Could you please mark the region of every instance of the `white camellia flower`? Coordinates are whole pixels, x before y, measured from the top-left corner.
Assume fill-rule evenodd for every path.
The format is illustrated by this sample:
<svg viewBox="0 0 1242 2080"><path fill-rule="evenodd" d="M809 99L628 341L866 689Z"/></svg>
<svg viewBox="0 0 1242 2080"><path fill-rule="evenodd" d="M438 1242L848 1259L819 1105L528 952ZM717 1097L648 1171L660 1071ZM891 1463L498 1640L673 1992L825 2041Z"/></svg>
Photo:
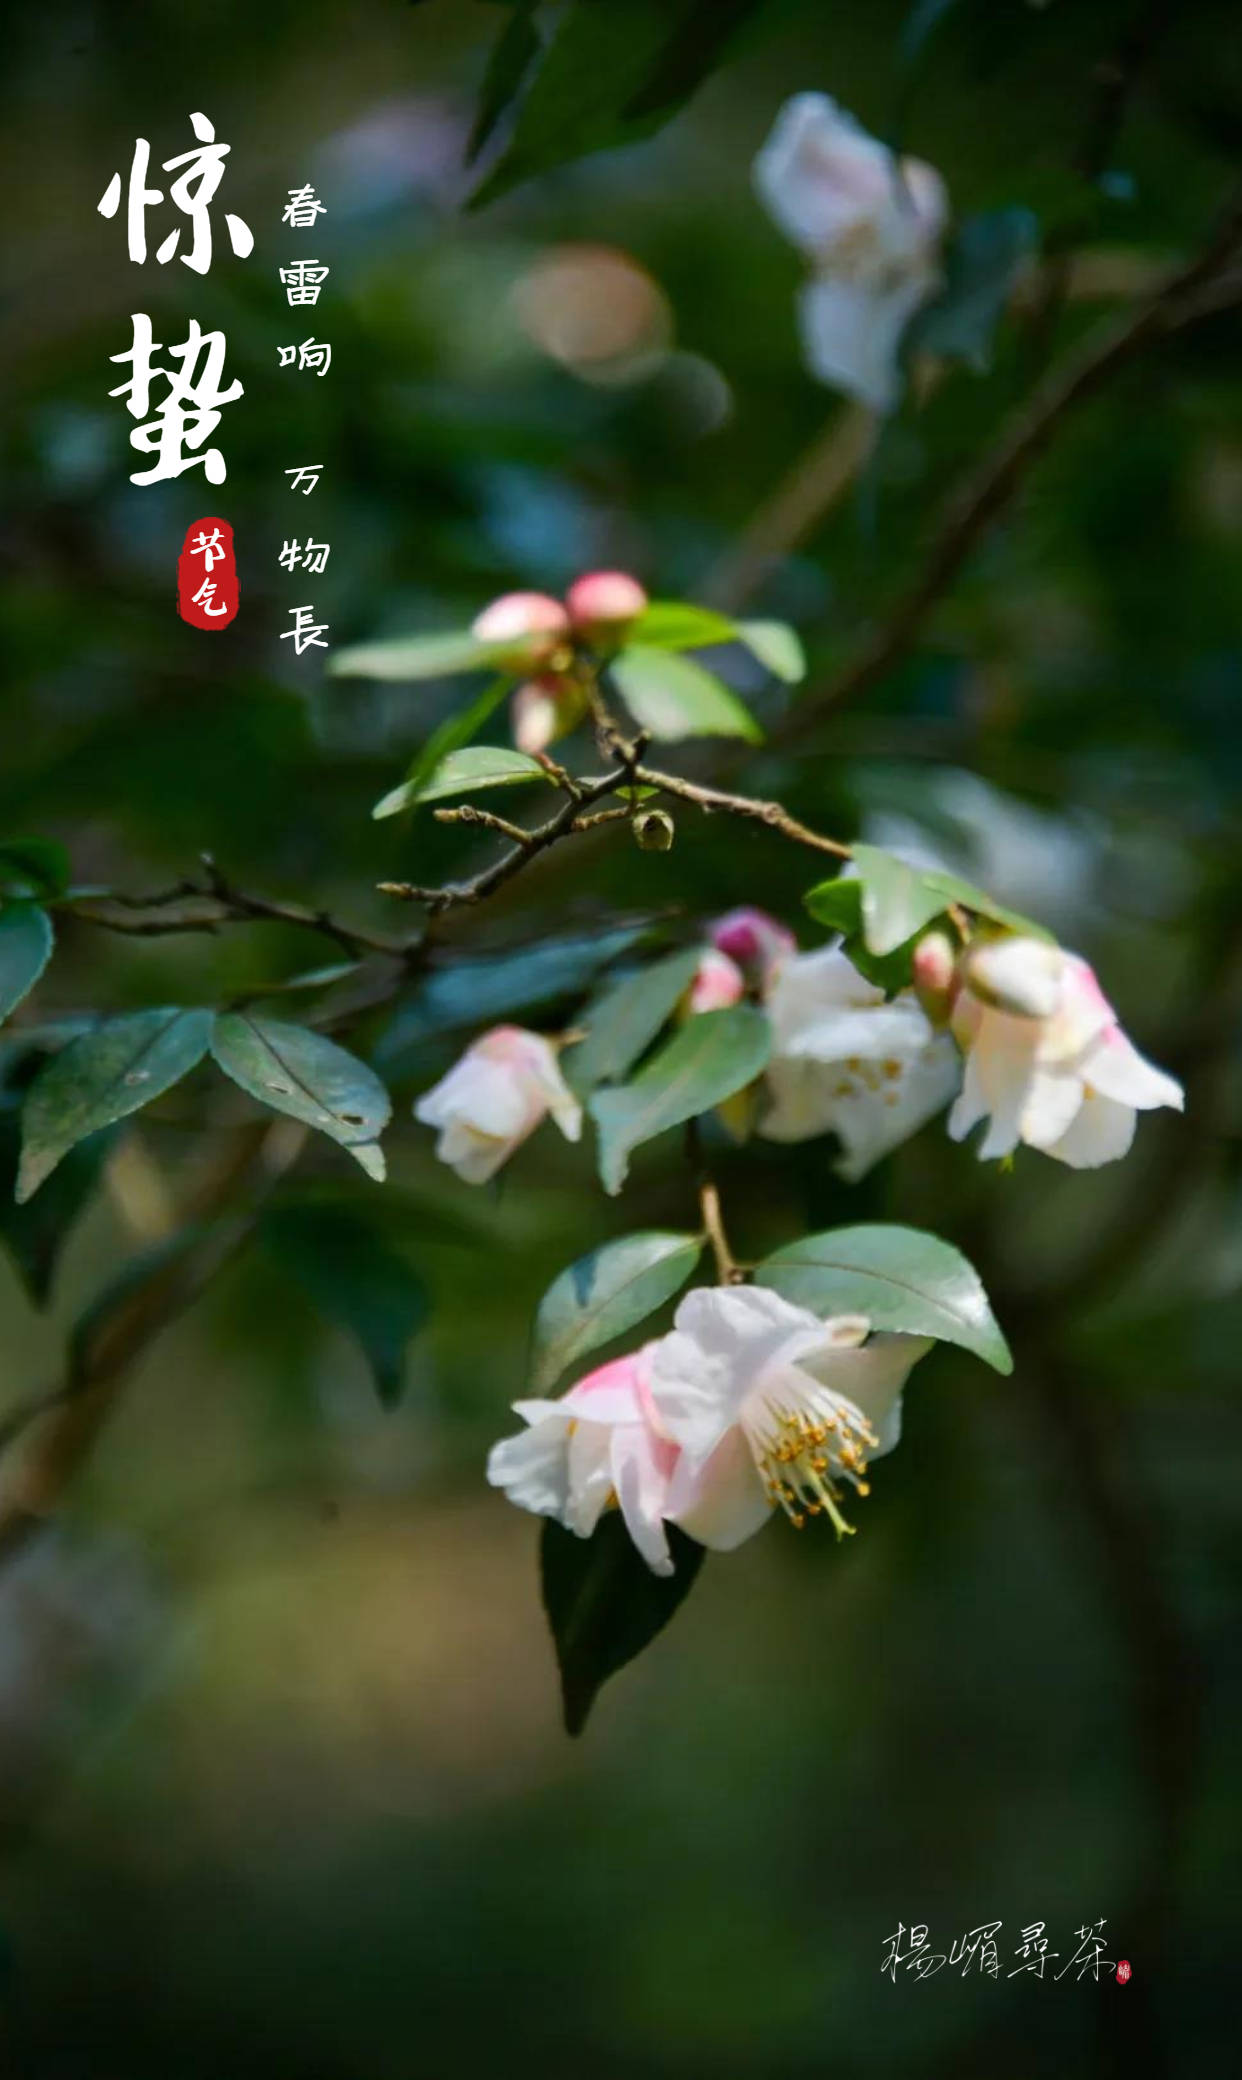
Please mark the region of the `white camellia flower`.
<svg viewBox="0 0 1242 2080"><path fill-rule="evenodd" d="M787 1143L807 1139L831 1129L843 1143L844 1154L836 1169L847 1181L857 1181L887 1152L905 1140L950 1100L961 1074L957 1054L948 1035L936 1033L913 991L903 991L892 1000L863 977L840 948L830 947L787 959L778 966L764 1003L772 1028L772 1051L766 1073L770 1106L758 1125L762 1137Z"/></svg>
<svg viewBox="0 0 1242 2080"><path fill-rule="evenodd" d="M754 177L759 196L781 229L813 262L816 274L802 292L800 312L804 349L813 374L879 412L891 411L900 391L898 349L905 325L940 284L939 249L948 214L947 193L939 173L921 160L897 159L828 96L803 92L786 103L755 162Z"/></svg>
<svg viewBox="0 0 1242 2080"><path fill-rule="evenodd" d="M523 1433L495 1444L488 1458L488 1480L520 1507L554 1518L582 1539L591 1535L606 1507L619 1506L634 1543L652 1571L664 1576L674 1572L665 1529L669 1483L678 1456L676 1447L656 1431L647 1378L653 1344L592 1371L559 1399L518 1400L513 1409L529 1426Z"/></svg>
<svg viewBox="0 0 1242 2080"><path fill-rule="evenodd" d="M414 1104L415 1118L441 1131L436 1153L468 1183L486 1183L550 1112L565 1137L575 1142L581 1134L582 1109L564 1081L553 1046L542 1035L514 1026L497 1026L473 1044L443 1079Z"/></svg>
<svg viewBox="0 0 1242 2080"><path fill-rule="evenodd" d="M1141 1056L1126 1037L1088 962L1047 943L1014 935L973 948L965 965L965 982L954 1007L951 1026L966 1057L965 1084L949 1118L949 1133L959 1141L985 1116L990 1122L978 1152L981 1159L1007 1156L1022 1141L1075 1168L1093 1168L1124 1156L1133 1141L1137 1111L1165 1107L1184 1109L1181 1084Z"/></svg>
<svg viewBox="0 0 1242 2080"><path fill-rule="evenodd" d="M841 1481L866 1494L868 1461L894 1448L900 1436L900 1395L912 1365L930 1348L930 1340L898 1334L870 1334L867 1318L846 1315L825 1321L764 1289L750 1286L694 1289L678 1306L674 1329L650 1350L648 1377L659 1429L681 1448L668 1491L666 1514L703 1545L729 1551L754 1533L779 1506L799 1529L807 1518L825 1514L840 1535L852 1529L840 1512Z"/></svg>

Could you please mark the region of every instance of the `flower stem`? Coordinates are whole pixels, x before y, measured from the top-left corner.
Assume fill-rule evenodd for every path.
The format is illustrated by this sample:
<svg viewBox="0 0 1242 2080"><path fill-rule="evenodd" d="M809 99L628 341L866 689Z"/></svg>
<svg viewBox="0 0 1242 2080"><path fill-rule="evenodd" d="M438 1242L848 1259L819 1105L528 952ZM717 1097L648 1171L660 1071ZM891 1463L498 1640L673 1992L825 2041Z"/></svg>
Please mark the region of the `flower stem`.
<svg viewBox="0 0 1242 2080"><path fill-rule="evenodd" d="M718 1282L723 1285L736 1285L744 1282L746 1274L733 1256L725 1230L718 1189L712 1180L705 1180L700 1187L700 1206L705 1232L712 1246L716 1264Z"/></svg>

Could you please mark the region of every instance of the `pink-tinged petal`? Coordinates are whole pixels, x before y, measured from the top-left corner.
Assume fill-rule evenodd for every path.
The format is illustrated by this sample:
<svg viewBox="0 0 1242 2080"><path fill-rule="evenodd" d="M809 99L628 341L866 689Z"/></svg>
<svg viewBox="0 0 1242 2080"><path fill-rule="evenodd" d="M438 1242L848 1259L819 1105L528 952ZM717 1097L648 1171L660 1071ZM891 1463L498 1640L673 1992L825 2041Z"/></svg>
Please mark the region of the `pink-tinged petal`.
<svg viewBox="0 0 1242 2080"><path fill-rule="evenodd" d="M579 1537L590 1537L613 1494L611 1463L612 1430L594 1423L583 1421L573 1425L569 1431L567 1448L568 1496L562 1522Z"/></svg>
<svg viewBox="0 0 1242 2080"><path fill-rule="evenodd" d="M574 582L567 595L566 604L574 626L588 630L628 622L641 614L648 604L648 597L643 587L628 573L616 571L596 571L585 575Z"/></svg>
<svg viewBox="0 0 1242 2080"><path fill-rule="evenodd" d="M702 955L688 995L689 1010L695 1014L731 1007L740 1001L745 992L745 978L735 962L725 954L709 947Z"/></svg>
<svg viewBox="0 0 1242 2080"><path fill-rule="evenodd" d="M670 1575L674 1569L663 1524L668 1512L669 1482L678 1460L678 1452L642 1425L629 1425L613 1430L611 1442L611 1471L616 1494L629 1535L648 1566L658 1575Z"/></svg>
<svg viewBox="0 0 1242 2080"><path fill-rule="evenodd" d="M631 1352L600 1366L575 1383L557 1405L570 1409L575 1416L596 1424L642 1424L647 1422L649 1405L645 1391L646 1348L642 1351Z"/></svg>
<svg viewBox="0 0 1242 2080"><path fill-rule="evenodd" d="M683 1457L673 1475L668 1498L668 1514L686 1533L711 1550L730 1552L761 1528L773 1512L756 1465L740 1429L731 1429L697 1470Z"/></svg>
<svg viewBox="0 0 1242 2080"><path fill-rule="evenodd" d="M549 596L532 592L516 592L500 596L478 615L472 625L472 632L481 642L503 642L550 636L560 638L568 634L570 626L569 616L562 603Z"/></svg>
<svg viewBox="0 0 1242 2080"><path fill-rule="evenodd" d="M1180 1111L1184 1110L1184 1092L1179 1082L1141 1055L1118 1025L1113 1025L1104 1033L1081 1063L1081 1074L1088 1085L1103 1096L1140 1110L1168 1107Z"/></svg>
<svg viewBox="0 0 1242 2080"><path fill-rule="evenodd" d="M754 164L754 182L761 200L786 237L814 258L826 255L845 232L884 217L892 208L899 175L890 153L827 95L803 92L786 102Z"/></svg>
<svg viewBox="0 0 1242 2080"><path fill-rule="evenodd" d="M1040 1061L1048 1066L1080 1062L1086 1050L1116 1023L1115 1014L1089 964L1078 955L1066 955L1065 975L1056 1012L1043 1023L1040 1045Z"/></svg>
<svg viewBox="0 0 1242 2080"><path fill-rule="evenodd" d="M1133 1108L1103 1096L1087 1093L1072 1125L1063 1136L1045 1150L1048 1155L1074 1169L1096 1168L1125 1156L1132 1144L1138 1115Z"/></svg>
<svg viewBox="0 0 1242 2080"><path fill-rule="evenodd" d="M559 689L554 682L530 681L516 689L510 701L511 730L515 747L529 756L545 751L570 724L562 720L564 704L559 696Z"/></svg>

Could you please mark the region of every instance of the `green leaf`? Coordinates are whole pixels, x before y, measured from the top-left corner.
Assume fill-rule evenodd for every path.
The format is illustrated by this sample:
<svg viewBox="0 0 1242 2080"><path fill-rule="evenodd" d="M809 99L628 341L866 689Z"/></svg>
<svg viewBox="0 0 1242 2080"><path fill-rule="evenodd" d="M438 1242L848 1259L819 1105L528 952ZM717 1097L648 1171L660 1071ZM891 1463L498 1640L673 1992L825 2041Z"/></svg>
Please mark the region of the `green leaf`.
<svg viewBox="0 0 1242 2080"><path fill-rule="evenodd" d="M67 849L57 841L35 837L8 840L0 844L0 893L15 896L32 896L42 899L53 899L65 893L69 883L71 867Z"/></svg>
<svg viewBox="0 0 1242 2080"><path fill-rule="evenodd" d="M792 1303L822 1316L844 1312L864 1313L878 1329L933 1337L963 1346L1006 1375L1012 1371L1012 1358L977 1273L961 1253L935 1235L897 1225L863 1225L807 1236L774 1252L756 1269L755 1282L773 1289Z"/></svg>
<svg viewBox="0 0 1242 2080"><path fill-rule="evenodd" d="M704 1549L673 1525L666 1528L675 1571L668 1577L656 1576L646 1565L629 1536L619 1510L606 1510L590 1538L582 1539L550 1519L542 1527L540 1562L542 1599L553 1638L560 1672L565 1730L573 1737L581 1733L602 1683L635 1658L668 1623L693 1586L704 1557Z"/></svg>
<svg viewBox="0 0 1242 2080"><path fill-rule="evenodd" d="M10 904L0 914L0 1020L5 1019L30 991L46 967L53 945L53 929L47 913L33 903L23 901Z"/></svg>
<svg viewBox="0 0 1242 2080"><path fill-rule="evenodd" d="M480 1025L519 1011L540 1008L581 991L599 972L643 937L648 927L640 924L551 938L491 956L457 960L443 970L433 972L398 1009L375 1049L376 1060L386 1073L403 1073L412 1063L418 1048L429 1038L467 1026Z"/></svg>
<svg viewBox="0 0 1242 2080"><path fill-rule="evenodd" d="M927 43L942 21L958 4L958 0L915 0L899 35L898 48L902 62L908 66L920 58Z"/></svg>
<svg viewBox="0 0 1242 2080"><path fill-rule="evenodd" d="M607 1191L614 1196L622 1188L632 1150L658 1134L707 1111L753 1081L764 1070L770 1050L770 1030L765 1016L753 1006L738 1005L694 1016L628 1085L595 1091L588 1104L598 1130L600 1175Z"/></svg>
<svg viewBox="0 0 1242 2080"><path fill-rule="evenodd" d="M512 137L499 162L472 198L473 207L492 202L519 182L588 153L630 142L651 132L681 106L717 62L731 36L765 0L572 0L561 11L522 102Z"/></svg>
<svg viewBox="0 0 1242 2080"><path fill-rule="evenodd" d="M729 735L759 742L762 732L746 708L720 680L691 659L671 651L630 644L611 661L611 675L636 721L654 737L669 742L696 735Z"/></svg>
<svg viewBox="0 0 1242 2080"><path fill-rule="evenodd" d="M702 955L699 948L681 950L609 985L586 1010L582 1023L588 1028L586 1040L564 1051L561 1068L575 1091L583 1096L599 1083L622 1077L655 1038L694 979Z"/></svg>
<svg viewBox="0 0 1242 2080"><path fill-rule="evenodd" d="M163 1007L111 1019L71 1043L38 1074L26 1096L22 1119L23 1144L16 1195L19 1204L29 1199L71 1147L99 1129L141 1108L180 1080L203 1059L210 1041L211 1012Z"/></svg>
<svg viewBox="0 0 1242 2080"><path fill-rule="evenodd" d="M472 164L482 152L504 115L515 99L541 46L534 22L540 0L516 0L507 23L491 50L481 88L476 116L466 151L467 164Z"/></svg>
<svg viewBox="0 0 1242 2080"><path fill-rule="evenodd" d="M644 1231L603 1245L576 1261L557 1277L540 1302L535 1322L531 1391L540 1395L548 1393L562 1374L589 1352L647 1318L687 1282L700 1259L702 1237L663 1231Z"/></svg>
<svg viewBox="0 0 1242 2080"><path fill-rule="evenodd" d="M864 933L869 950L880 955L892 952L951 905L957 905L1024 935L1046 940L1051 936L1043 927L993 901L990 896L955 874L942 870L913 867L881 848L857 843L851 851L863 885L862 910Z"/></svg>
<svg viewBox="0 0 1242 2080"><path fill-rule="evenodd" d="M440 760L428 777L420 784L409 781L382 800L373 811L374 817L389 816L415 804L442 800L448 797L536 780L548 781L549 775L538 762L526 754L505 747L474 746L451 752Z"/></svg>
<svg viewBox="0 0 1242 2080"><path fill-rule="evenodd" d="M796 632L787 624L776 621L753 620L738 624L737 636L769 672L786 683L797 684L806 676L806 660L802 644Z"/></svg>
<svg viewBox="0 0 1242 2080"><path fill-rule="evenodd" d="M446 760L469 742L488 721L513 684L512 678L502 677L493 681L464 709L447 717L430 735L412 762L405 783L381 800L372 813L376 820L398 813L419 798L424 785Z"/></svg>
<svg viewBox="0 0 1242 2080"><path fill-rule="evenodd" d="M850 938L861 930L862 901L862 880L855 875L839 874L817 885L805 894L804 903L811 915L828 928Z"/></svg>
<svg viewBox="0 0 1242 2080"><path fill-rule="evenodd" d="M341 1047L308 1028L237 1011L217 1016L210 1035L211 1052L221 1069L244 1090L264 1104L316 1128L347 1148L368 1174L381 1180L385 1170L377 1139L391 1116L391 1102L385 1086L368 1066Z"/></svg>
<svg viewBox="0 0 1242 2080"><path fill-rule="evenodd" d="M358 676L387 681L409 681L434 678L484 669L499 662L513 647L512 642L483 641L466 630L440 634L382 639L333 651L327 661L326 669L329 676Z"/></svg>
<svg viewBox="0 0 1242 2080"><path fill-rule="evenodd" d="M97 1187L106 1157L116 1138L117 1127L106 1128L77 1144L65 1155L52 1176L27 1204L19 1205L13 1200L20 1157L20 1122L16 1112L0 1115L0 1238L32 1301L42 1308L49 1299L60 1255L76 1222Z"/></svg>
<svg viewBox="0 0 1242 2080"><path fill-rule="evenodd" d="M628 625L627 636L638 644L666 650L681 650L727 643L736 639L739 633L737 626L731 619L715 611L691 603L674 601L653 601Z"/></svg>
<svg viewBox="0 0 1242 2080"><path fill-rule="evenodd" d="M407 1260L389 1245L377 1224L352 1206L321 1201L275 1205L263 1213L260 1236L274 1261L302 1288L322 1316L357 1340L371 1370L379 1400L387 1407L396 1406L402 1391L406 1347L428 1312L426 1292Z"/></svg>
<svg viewBox="0 0 1242 2080"><path fill-rule="evenodd" d="M914 316L903 341L903 352L925 352L962 361L983 373L991 366L993 335L1020 270L1039 245L1039 220L1025 207L1008 207L970 217L959 226L945 254L943 284L937 296Z"/></svg>

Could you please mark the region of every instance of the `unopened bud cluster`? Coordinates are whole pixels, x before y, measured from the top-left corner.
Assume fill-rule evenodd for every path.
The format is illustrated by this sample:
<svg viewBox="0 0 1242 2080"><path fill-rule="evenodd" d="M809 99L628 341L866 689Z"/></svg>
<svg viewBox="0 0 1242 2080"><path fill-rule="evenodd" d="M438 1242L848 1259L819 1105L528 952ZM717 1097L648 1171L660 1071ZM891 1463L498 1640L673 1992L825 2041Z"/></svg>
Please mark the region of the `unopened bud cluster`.
<svg viewBox="0 0 1242 2080"><path fill-rule="evenodd" d="M611 651L623 642L628 630L649 604L647 594L638 582L625 572L602 570L583 575L569 589L563 601L538 592L514 592L497 597L475 620L471 631L479 641L498 646L494 660L501 670L531 674L513 695L511 715L515 746L529 755L536 755L581 723L587 710L586 690L578 666L582 650Z"/></svg>

